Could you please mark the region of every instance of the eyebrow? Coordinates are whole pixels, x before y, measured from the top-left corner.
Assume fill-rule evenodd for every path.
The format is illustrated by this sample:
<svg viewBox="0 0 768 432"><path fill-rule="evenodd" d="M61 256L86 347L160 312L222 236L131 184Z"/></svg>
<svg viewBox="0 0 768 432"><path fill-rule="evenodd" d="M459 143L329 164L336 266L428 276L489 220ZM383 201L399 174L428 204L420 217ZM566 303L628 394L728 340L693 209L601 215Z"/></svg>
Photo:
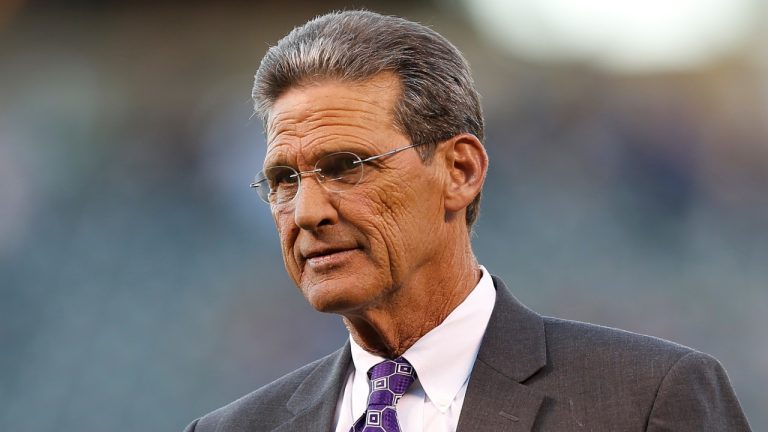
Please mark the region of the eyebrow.
<svg viewBox="0 0 768 432"><path fill-rule="evenodd" d="M293 157L287 152L283 150L277 150L273 155L267 154L263 162L263 168L266 168L276 166L294 166L287 161L294 158L295 161L295 156Z"/></svg>
<svg viewBox="0 0 768 432"><path fill-rule="evenodd" d="M307 166L313 166L321 158L330 154L342 152L354 153L362 159L365 159L373 154L379 154L372 149L364 147L360 144L356 144L351 141L345 140L331 140L331 142L338 144L333 146L319 146L314 150L310 151L308 156L304 161L311 161ZM263 167L288 166L298 170L295 164L289 163L288 161L297 159L294 153L283 150L277 150L274 157L267 156L264 161ZM269 160L271 164L265 164Z"/></svg>

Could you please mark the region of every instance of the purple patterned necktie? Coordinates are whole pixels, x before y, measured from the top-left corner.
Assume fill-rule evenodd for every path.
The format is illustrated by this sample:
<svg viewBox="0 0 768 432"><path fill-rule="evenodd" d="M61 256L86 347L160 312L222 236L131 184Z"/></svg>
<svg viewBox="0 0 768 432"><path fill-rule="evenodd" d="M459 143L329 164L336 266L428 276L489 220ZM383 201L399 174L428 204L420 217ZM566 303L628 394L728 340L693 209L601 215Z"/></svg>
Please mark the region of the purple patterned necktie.
<svg viewBox="0 0 768 432"><path fill-rule="evenodd" d="M355 422L350 432L401 432L395 409L396 404L414 381L416 377L414 369L406 359L401 356L394 360L386 360L373 366L368 372L370 383L370 390L366 412Z"/></svg>

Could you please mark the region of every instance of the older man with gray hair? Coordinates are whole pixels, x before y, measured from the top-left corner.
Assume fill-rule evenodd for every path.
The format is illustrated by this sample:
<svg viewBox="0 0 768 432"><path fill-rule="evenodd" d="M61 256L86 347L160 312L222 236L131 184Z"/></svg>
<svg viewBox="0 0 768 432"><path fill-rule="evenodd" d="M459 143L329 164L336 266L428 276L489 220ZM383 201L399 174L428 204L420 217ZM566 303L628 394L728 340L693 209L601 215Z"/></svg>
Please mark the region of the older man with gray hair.
<svg viewBox="0 0 768 432"><path fill-rule="evenodd" d="M743 431L750 430L723 368L713 357L671 342L609 328L540 316L518 302L504 284L476 262L470 239L488 166L481 109L467 62L451 43L429 28L407 20L366 11L348 11L323 15L293 30L267 52L256 75L253 93L257 112L264 120L268 147L262 170L251 185L270 209L278 231L286 270L308 301L318 311L340 314L351 336L343 348L189 424L188 432L303 431L606 431Z"/></svg>

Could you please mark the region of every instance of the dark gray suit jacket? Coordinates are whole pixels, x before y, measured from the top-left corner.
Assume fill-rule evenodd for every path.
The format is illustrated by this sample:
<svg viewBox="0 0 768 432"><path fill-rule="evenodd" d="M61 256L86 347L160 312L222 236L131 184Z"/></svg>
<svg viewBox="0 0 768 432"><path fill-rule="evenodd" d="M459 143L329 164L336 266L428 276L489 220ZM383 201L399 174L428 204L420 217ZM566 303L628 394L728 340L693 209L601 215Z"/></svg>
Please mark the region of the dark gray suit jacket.
<svg viewBox="0 0 768 432"><path fill-rule="evenodd" d="M588 324L540 316L519 303L499 279L494 278L497 294L496 303L471 374L458 426L458 432L538 431L692 431L750 431L749 427L723 368L714 358L686 347L655 338ZM276 432L333 431L335 411L351 360L348 344L336 352L301 368L248 395L193 422L185 432Z"/></svg>

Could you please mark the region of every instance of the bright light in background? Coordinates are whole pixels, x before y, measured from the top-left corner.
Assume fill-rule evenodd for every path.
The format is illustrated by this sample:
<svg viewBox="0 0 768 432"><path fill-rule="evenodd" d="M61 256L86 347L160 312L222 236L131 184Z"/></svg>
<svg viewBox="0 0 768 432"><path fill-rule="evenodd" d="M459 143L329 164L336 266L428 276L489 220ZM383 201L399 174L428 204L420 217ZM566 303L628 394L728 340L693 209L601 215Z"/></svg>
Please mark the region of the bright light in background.
<svg viewBox="0 0 768 432"><path fill-rule="evenodd" d="M758 21L759 0L477 0L462 0L471 18L476 22L478 29L504 48L518 55L541 60L587 61L611 70L631 72L687 69L703 65L744 46Z"/></svg>

